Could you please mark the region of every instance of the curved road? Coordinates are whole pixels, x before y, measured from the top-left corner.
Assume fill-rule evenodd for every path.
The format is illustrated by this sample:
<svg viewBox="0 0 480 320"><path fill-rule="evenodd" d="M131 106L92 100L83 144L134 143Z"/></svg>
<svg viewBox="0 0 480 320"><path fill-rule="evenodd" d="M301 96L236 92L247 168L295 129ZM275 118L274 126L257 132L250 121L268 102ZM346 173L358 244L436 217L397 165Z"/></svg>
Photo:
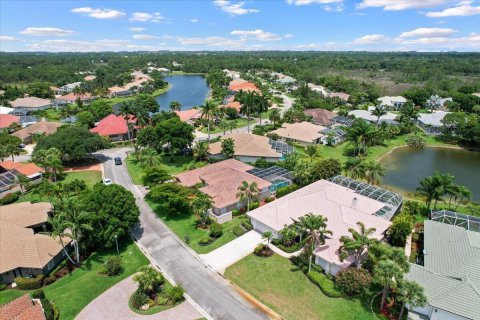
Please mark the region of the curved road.
<svg viewBox="0 0 480 320"><path fill-rule="evenodd" d="M230 283L210 268L190 249L184 246L180 240L157 218L129 177L125 164L121 166L115 166L112 159L118 156L125 159L128 148L104 150L96 155L105 157L104 172L106 177L132 191L137 199L137 204L140 210L140 225L136 228L132 232L137 241L152 258L157 266L176 282L181 284L192 299L214 319L234 319L243 320L268 319L267 315L261 310L241 296Z"/></svg>

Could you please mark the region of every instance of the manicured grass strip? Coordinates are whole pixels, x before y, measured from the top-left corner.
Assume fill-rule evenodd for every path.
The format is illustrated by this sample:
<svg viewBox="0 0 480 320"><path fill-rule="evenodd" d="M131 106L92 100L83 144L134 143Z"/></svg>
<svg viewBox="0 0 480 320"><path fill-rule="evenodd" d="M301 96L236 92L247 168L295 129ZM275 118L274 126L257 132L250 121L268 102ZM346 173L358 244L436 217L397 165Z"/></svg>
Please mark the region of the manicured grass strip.
<svg viewBox="0 0 480 320"><path fill-rule="evenodd" d="M229 222L222 224L223 228L223 235L212 243L206 246L199 246L198 241L208 235L208 230L200 229L195 228L196 216L192 214L191 216L183 215L180 216L176 215L168 215L164 210L158 209L156 204L151 201L147 201L153 210L180 239L184 240L187 235L189 238L189 246L195 251L200 254L204 254L210 252L231 241L236 238L235 234L233 233L233 229L241 224L246 218L244 217L235 217Z"/></svg>
<svg viewBox="0 0 480 320"><path fill-rule="evenodd" d="M329 298L287 259L275 254L268 258L258 257L252 254L228 268L225 273L226 277L230 279L242 288L287 319L294 320L314 319L349 320L371 320L376 319L370 310L370 299Z"/></svg>
<svg viewBox="0 0 480 320"><path fill-rule="evenodd" d="M19 297L23 296L26 292L18 290L3 290L5 291L0 291L0 306L9 302Z"/></svg>
<svg viewBox="0 0 480 320"><path fill-rule="evenodd" d="M129 239L119 244L124 270L119 276L110 277L98 274L99 267L102 265L108 255L116 254L116 249L102 251L94 254L69 276L68 275L58 280L44 289L46 297L54 301L60 311L60 319L73 319L81 310L98 296L108 289L122 280L135 273L143 265L147 265L149 261L132 241Z"/></svg>
<svg viewBox="0 0 480 320"><path fill-rule="evenodd" d="M88 187L91 187L102 180L102 175L101 171L95 171L91 170L93 171L82 171L70 172L66 173L65 179L60 182L67 183L71 182L76 179L85 181Z"/></svg>

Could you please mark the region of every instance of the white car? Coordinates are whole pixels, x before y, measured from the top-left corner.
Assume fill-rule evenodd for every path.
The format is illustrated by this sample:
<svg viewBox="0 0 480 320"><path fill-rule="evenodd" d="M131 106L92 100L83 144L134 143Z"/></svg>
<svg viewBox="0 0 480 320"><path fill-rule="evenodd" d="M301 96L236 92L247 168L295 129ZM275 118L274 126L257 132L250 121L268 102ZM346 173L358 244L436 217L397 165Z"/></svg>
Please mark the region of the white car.
<svg viewBox="0 0 480 320"><path fill-rule="evenodd" d="M106 185L111 185L112 183L111 179L107 178L104 178L103 180L103 184Z"/></svg>

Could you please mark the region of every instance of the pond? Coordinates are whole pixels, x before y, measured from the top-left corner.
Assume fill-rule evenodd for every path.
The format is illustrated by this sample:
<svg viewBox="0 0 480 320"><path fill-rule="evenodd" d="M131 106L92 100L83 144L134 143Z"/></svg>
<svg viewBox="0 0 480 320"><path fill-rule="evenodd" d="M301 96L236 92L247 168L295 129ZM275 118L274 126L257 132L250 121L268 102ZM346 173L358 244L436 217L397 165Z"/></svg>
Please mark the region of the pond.
<svg viewBox="0 0 480 320"><path fill-rule="evenodd" d="M462 149L442 148L433 148L415 149L407 147L403 147L394 150L381 160L386 169L386 173L381 182L383 185L390 186L396 189L409 192L414 192L419 185L419 181L437 171L454 175L456 184L467 186L472 192L474 201L480 202L480 152L470 151Z"/></svg>
<svg viewBox="0 0 480 320"><path fill-rule="evenodd" d="M195 106L203 105L209 94L209 87L204 76L198 75L174 75L165 77L166 81L168 81L171 87L167 92L156 97L156 99L160 106L160 110L169 110L170 101L179 101L181 104L181 110L188 110Z"/></svg>

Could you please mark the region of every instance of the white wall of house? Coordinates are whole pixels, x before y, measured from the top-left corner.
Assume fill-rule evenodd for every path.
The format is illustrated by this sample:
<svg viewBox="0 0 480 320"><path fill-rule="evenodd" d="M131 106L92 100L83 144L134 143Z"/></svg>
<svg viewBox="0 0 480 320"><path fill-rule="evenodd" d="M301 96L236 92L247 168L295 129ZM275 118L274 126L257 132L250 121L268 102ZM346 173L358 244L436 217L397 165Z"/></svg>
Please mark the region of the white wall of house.
<svg viewBox="0 0 480 320"><path fill-rule="evenodd" d="M432 320L468 320L468 318L455 314L452 313L445 310L434 307L430 305L426 305L428 306L421 307L417 307L412 310L415 312L424 315L428 317Z"/></svg>
<svg viewBox="0 0 480 320"><path fill-rule="evenodd" d="M331 263L318 256L315 256L315 263L324 269L325 273L328 274L336 275L338 272L342 270L343 269L339 266Z"/></svg>
<svg viewBox="0 0 480 320"><path fill-rule="evenodd" d="M253 228L257 231L261 233L266 232L271 232L272 234L273 239L279 239L280 237L280 236L277 231L276 231L268 226L259 221L255 219L251 219Z"/></svg>

